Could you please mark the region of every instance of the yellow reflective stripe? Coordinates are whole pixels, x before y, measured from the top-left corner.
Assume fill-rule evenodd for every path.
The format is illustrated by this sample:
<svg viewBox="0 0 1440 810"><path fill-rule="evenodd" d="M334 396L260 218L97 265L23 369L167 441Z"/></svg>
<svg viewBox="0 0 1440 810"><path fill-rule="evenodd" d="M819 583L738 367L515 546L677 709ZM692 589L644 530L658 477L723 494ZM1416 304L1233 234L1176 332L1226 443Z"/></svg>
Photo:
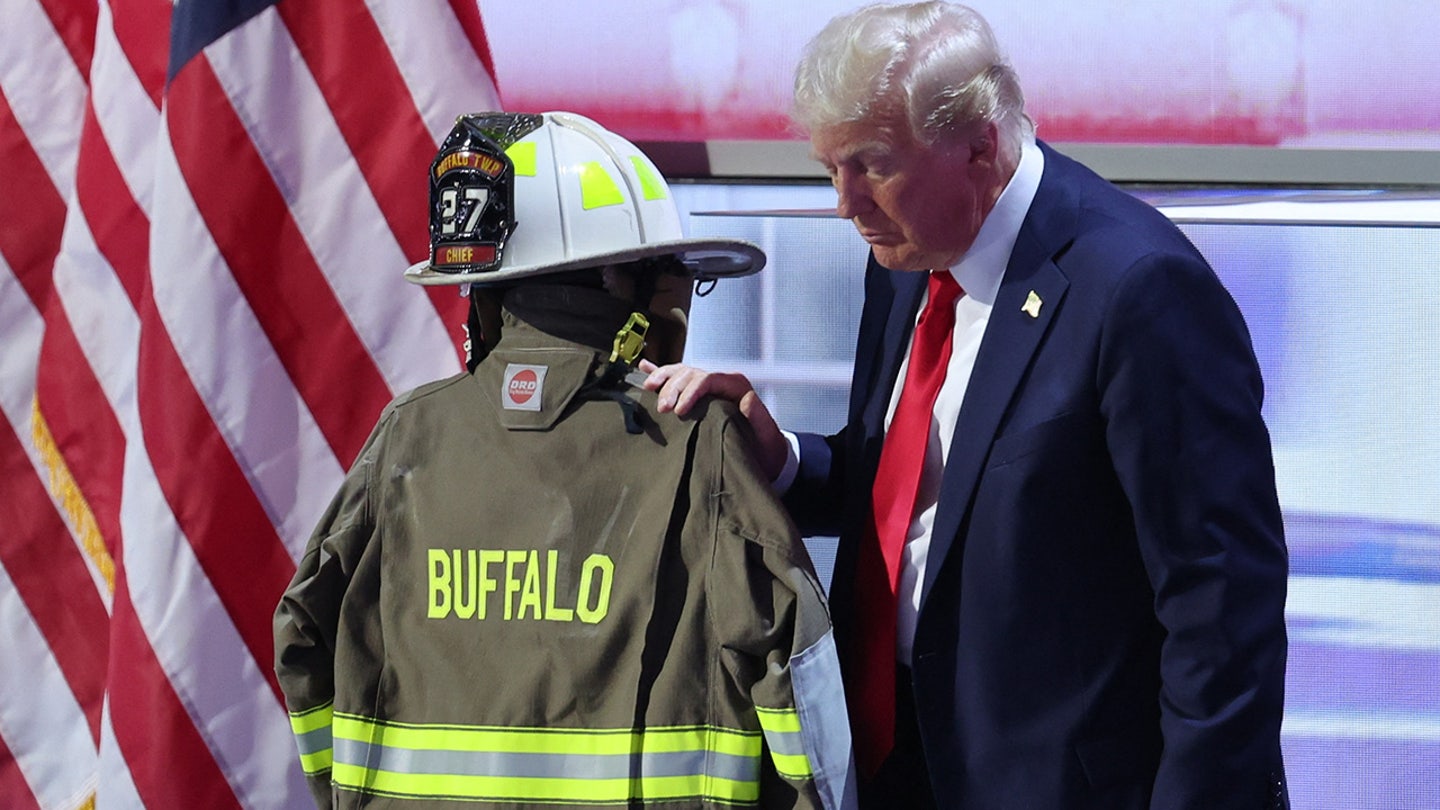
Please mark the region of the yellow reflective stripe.
<svg viewBox="0 0 1440 810"><path fill-rule="evenodd" d="M333 719L333 702L325 705L302 711L289 713L290 721L293 731L297 736L305 734L323 727L332 725Z"/></svg>
<svg viewBox="0 0 1440 810"><path fill-rule="evenodd" d="M333 758L333 748L327 748L311 753L302 753L299 758L301 763L303 772L307 775L316 775L330 770L334 767Z"/></svg>
<svg viewBox="0 0 1440 810"><path fill-rule="evenodd" d="M328 703L318 707L302 711L289 713L290 724L296 740L299 756L303 771L308 775L314 775L330 770L333 764L332 726L333 704Z"/></svg>
<svg viewBox="0 0 1440 810"><path fill-rule="evenodd" d="M647 729L574 729L423 725L376 721L352 715L336 714L333 782L343 789L384 795L473 800L621 804L643 797L646 801L698 799L717 803L754 804L759 798L759 761L763 747L761 732L705 726L684 726Z"/></svg>
<svg viewBox="0 0 1440 810"><path fill-rule="evenodd" d="M533 141L522 141L513 144L505 150L506 155L511 159L516 176L537 176L537 143Z"/></svg>
<svg viewBox="0 0 1440 810"><path fill-rule="evenodd" d="M804 780L813 778L813 772L808 757L804 754L782 754L772 750L771 758L779 775L788 779Z"/></svg>
<svg viewBox="0 0 1440 810"><path fill-rule="evenodd" d="M646 200L662 200L667 198L667 188L662 178L659 177L646 160L639 156L631 156L630 160L634 169L640 180L643 195Z"/></svg>
<svg viewBox="0 0 1440 810"><path fill-rule="evenodd" d="M759 800L759 782L739 782L703 776L649 777L614 779L479 776L444 774L405 774L337 764L332 778L341 787L367 793L395 796L500 801L601 804L621 804L642 796L646 802L686 800L692 798L731 803L753 803Z"/></svg>
<svg viewBox="0 0 1440 810"><path fill-rule="evenodd" d="M809 759L804 750L804 743L800 733L802 729L798 712L792 708L779 709L756 707L759 720L770 747L771 758L779 775L791 779L813 779L813 770Z"/></svg>
<svg viewBox="0 0 1440 810"><path fill-rule="evenodd" d="M595 730L421 725L378 722L350 715L336 714L334 722L335 738L377 743L382 737L385 747L402 749L554 754L604 755L681 752L702 750L736 756L758 756L761 750L760 736L750 732L702 726L650 728L640 733L630 729Z"/></svg>
<svg viewBox="0 0 1440 810"><path fill-rule="evenodd" d="M801 729L800 719L797 711L793 708L783 709L756 707L758 718L764 731L770 733L798 733Z"/></svg>
<svg viewBox="0 0 1440 810"><path fill-rule="evenodd" d="M600 207L623 204L624 200L622 192L612 176L599 162L590 161L582 165L580 176L583 209L588 210Z"/></svg>

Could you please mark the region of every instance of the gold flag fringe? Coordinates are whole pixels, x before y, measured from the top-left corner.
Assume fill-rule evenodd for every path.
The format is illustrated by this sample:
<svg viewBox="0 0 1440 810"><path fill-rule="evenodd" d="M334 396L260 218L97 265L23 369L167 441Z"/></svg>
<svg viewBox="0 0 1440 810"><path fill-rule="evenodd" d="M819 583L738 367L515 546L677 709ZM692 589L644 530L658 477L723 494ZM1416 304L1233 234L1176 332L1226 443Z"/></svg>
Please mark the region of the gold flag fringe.
<svg viewBox="0 0 1440 810"><path fill-rule="evenodd" d="M71 528L107 586L109 594L113 595L115 574L113 561L89 504L70 472L41 411L37 396L32 401L32 440L48 472L50 493L57 499ZM95 804L92 800L78 810L93 810Z"/></svg>

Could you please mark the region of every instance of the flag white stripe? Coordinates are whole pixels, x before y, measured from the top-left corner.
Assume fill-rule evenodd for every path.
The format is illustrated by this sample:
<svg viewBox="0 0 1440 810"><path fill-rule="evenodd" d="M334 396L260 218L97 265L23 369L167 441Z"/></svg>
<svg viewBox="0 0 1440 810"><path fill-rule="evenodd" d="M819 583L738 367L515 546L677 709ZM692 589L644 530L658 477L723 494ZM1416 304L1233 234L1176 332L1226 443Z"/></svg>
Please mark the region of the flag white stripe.
<svg viewBox="0 0 1440 810"><path fill-rule="evenodd" d="M473 53L473 47L458 22L445 4L429 3L395 3L382 0L367 0L367 4L396 60L410 93L429 131L439 138L449 131L459 114L502 109L495 82L478 59L457 59L455 55Z"/></svg>
<svg viewBox="0 0 1440 810"><path fill-rule="evenodd" d="M44 808L76 808L93 787L96 752L88 721L50 651L47 642L35 624L8 571L0 565L0 637L5 639L5 662L0 668L0 695L24 696L23 700L0 700L0 732L40 804Z"/></svg>
<svg viewBox="0 0 1440 810"><path fill-rule="evenodd" d="M390 229L372 226L385 220L333 115L277 13L272 10L253 19L241 35L228 37L206 50L206 55L285 197L313 255L391 390L397 392L457 371L453 348L454 338L441 323L427 297L403 280L403 271L409 263ZM267 63L271 80L262 85L252 81L255 63L277 52ZM296 144L292 133L298 129L311 135Z"/></svg>
<svg viewBox="0 0 1440 810"><path fill-rule="evenodd" d="M144 449L131 442L127 448L125 469L126 491L121 514L122 531L127 539L124 560L131 584L130 597L137 617L165 673L236 792L251 797L246 806L261 808L285 806L284 795L305 795L303 782L292 766L294 744L288 721L258 664L235 629L170 510Z"/></svg>
<svg viewBox="0 0 1440 810"><path fill-rule="evenodd" d="M139 321L126 292L111 267L99 253L84 217L68 217L60 254L54 266L54 290L81 347L105 347L103 351L86 352L85 358L129 441L141 441L140 429L134 418L135 368L140 330Z"/></svg>
<svg viewBox="0 0 1440 810"><path fill-rule="evenodd" d="M213 419L293 556L297 557L329 497L345 474L268 340L227 267L186 186L167 136L161 138L157 155L156 221L166 223L163 238L152 240L152 287L157 308L175 348Z"/></svg>
<svg viewBox="0 0 1440 810"><path fill-rule="evenodd" d="M148 216L151 209L155 139L159 126L159 111L116 39L110 5L102 1L92 71L92 104L99 127L134 200Z"/></svg>
<svg viewBox="0 0 1440 810"><path fill-rule="evenodd" d="M86 90L84 79L44 11L35 0L0 0L0 19L8 45L0 48L0 85L21 128L51 176L54 186L64 194L73 186L79 130L76 124L81 118ZM22 37L34 37L19 48ZM5 193L16 193L8 188Z"/></svg>
<svg viewBox="0 0 1440 810"><path fill-rule="evenodd" d="M98 764L98 784L96 794L96 810L138 810L145 807L130 773L129 766L122 755L114 730L109 708L109 695L102 716L100 750Z"/></svg>

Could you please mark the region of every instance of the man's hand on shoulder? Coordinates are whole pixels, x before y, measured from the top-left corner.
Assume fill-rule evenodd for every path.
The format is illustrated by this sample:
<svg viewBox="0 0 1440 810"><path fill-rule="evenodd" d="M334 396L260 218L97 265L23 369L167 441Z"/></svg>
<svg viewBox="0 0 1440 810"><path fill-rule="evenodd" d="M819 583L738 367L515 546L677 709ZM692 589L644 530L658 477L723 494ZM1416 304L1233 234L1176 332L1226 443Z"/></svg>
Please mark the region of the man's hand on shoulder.
<svg viewBox="0 0 1440 810"><path fill-rule="evenodd" d="M658 394L658 408L662 413L672 411L680 416L686 416L703 397L710 396L734 402L749 422L757 440L757 457L765 474L773 481L784 467L789 444L751 383L743 374L732 372L712 372L682 364L673 364L661 366L642 360L639 369L648 374L644 387Z"/></svg>

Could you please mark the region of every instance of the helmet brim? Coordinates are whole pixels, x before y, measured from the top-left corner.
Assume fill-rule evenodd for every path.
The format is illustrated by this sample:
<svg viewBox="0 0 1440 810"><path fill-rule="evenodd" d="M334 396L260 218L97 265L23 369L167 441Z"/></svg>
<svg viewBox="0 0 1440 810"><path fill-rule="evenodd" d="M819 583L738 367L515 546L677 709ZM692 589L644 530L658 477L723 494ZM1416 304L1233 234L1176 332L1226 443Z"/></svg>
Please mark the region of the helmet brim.
<svg viewBox="0 0 1440 810"><path fill-rule="evenodd" d="M564 262L501 267L487 272L451 273L435 270L428 260L410 266L405 272L406 280L419 285L432 286L470 284L493 284L588 268L619 264L646 258L675 255L697 280L706 280L747 276L759 272L766 263L765 253L757 246L744 240L692 238L660 242L589 255Z"/></svg>

